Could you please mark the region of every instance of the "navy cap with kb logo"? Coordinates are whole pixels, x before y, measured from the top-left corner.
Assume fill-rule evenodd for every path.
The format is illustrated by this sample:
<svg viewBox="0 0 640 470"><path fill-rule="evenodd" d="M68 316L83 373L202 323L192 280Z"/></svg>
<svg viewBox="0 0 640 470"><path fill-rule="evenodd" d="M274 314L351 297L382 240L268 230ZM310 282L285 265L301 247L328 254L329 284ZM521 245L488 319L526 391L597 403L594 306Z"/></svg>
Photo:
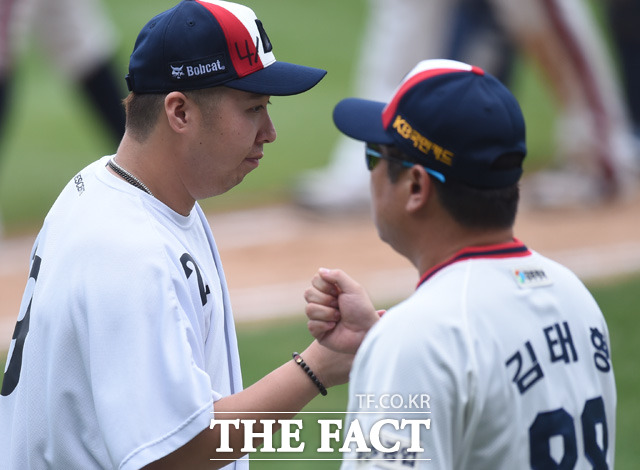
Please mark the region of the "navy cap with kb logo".
<svg viewBox="0 0 640 470"><path fill-rule="evenodd" d="M352 98L343 99L334 109L333 118L338 129L350 137L371 143L395 146L411 159L410 163L418 163L441 175L445 181L455 180L476 188L502 188L517 183L522 173L522 160L526 154L525 123L519 104L510 91L494 77L475 66L451 60L434 59L420 62L405 76L388 103Z"/></svg>
<svg viewBox="0 0 640 470"><path fill-rule="evenodd" d="M176 6L158 15L146 24L139 34L130 58L129 71L126 79L129 90L136 93L164 93L173 91L202 89L221 85L249 92L268 95L292 95L306 91L316 85L327 74L324 70L284 62L276 61L271 43L263 25L250 8L242 5L224 1L204 0L184 0Z"/></svg>

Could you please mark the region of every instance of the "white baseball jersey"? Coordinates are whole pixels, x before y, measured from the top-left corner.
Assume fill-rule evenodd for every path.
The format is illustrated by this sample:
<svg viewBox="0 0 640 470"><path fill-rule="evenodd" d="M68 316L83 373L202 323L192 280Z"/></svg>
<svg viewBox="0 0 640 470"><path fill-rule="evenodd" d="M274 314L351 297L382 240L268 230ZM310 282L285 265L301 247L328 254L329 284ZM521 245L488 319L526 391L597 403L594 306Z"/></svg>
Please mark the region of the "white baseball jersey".
<svg viewBox="0 0 640 470"><path fill-rule="evenodd" d="M235 331L226 284L217 249L204 214L197 204L188 216L179 215L161 202L106 171L107 156L83 169L64 189L47 216L32 253L31 270L9 355L0 401L0 452L3 469L137 469L172 452L209 427L215 400L240 391L242 386ZM249 464L244 459L228 467L245 469Z"/></svg>
<svg viewBox="0 0 640 470"><path fill-rule="evenodd" d="M352 448L361 447L360 452L345 452L343 469L365 468L396 469L402 468L500 470L539 468L566 468L570 469L613 468L615 440L616 394L607 326L598 306L583 284L567 269L515 242L502 245L468 248L426 273L414 295L388 311L369 333L358 352L352 369L349 393L349 412L345 429L357 418L367 445L353 437Z"/></svg>

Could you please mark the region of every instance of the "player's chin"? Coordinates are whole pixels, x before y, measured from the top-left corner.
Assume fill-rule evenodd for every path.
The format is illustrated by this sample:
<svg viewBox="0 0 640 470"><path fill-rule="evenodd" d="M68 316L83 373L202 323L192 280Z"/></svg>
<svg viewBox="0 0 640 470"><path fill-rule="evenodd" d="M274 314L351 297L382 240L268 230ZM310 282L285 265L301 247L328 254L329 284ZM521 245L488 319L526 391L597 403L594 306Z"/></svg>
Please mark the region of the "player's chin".
<svg viewBox="0 0 640 470"><path fill-rule="evenodd" d="M258 168L258 167L260 163L260 159L258 158L246 158L243 162L245 166L249 167L249 171L251 171L254 169Z"/></svg>
<svg viewBox="0 0 640 470"><path fill-rule="evenodd" d="M240 184L249 173L258 168L259 164L259 159L255 158L248 158L243 160L242 164L238 167L234 176L235 178L235 183L233 186Z"/></svg>
<svg viewBox="0 0 640 470"><path fill-rule="evenodd" d="M214 193L208 195L207 197L217 196L227 192L232 189L238 185L244 180L245 176L253 170L248 170L244 169L237 171L232 174L227 176L222 183L216 188Z"/></svg>

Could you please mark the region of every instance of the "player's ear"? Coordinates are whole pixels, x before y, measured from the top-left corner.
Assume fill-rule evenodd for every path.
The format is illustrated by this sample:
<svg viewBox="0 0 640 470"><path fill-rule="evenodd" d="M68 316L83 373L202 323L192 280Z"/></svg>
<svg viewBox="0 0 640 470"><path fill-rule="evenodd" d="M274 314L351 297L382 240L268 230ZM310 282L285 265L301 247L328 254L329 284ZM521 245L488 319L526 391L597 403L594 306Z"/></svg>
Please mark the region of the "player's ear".
<svg viewBox="0 0 640 470"><path fill-rule="evenodd" d="M164 103L164 109L169 125L175 132L183 133L189 123L191 117L190 114L192 110L190 108L195 105L182 93L177 91L169 93L165 98Z"/></svg>
<svg viewBox="0 0 640 470"><path fill-rule="evenodd" d="M422 209L427 204L433 189L429 175L421 165L414 165L407 173L409 189L406 205L406 210L411 213L414 213Z"/></svg>

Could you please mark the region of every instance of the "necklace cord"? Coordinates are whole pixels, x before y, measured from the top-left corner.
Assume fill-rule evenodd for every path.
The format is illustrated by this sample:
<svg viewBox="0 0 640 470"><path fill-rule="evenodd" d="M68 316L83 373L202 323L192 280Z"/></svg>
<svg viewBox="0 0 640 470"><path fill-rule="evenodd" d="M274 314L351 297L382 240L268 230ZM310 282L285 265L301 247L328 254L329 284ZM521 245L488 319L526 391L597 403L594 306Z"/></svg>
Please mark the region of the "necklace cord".
<svg viewBox="0 0 640 470"><path fill-rule="evenodd" d="M134 175L127 171L116 163L113 158L108 160L107 165L110 168L127 182L133 186L143 191L152 196L153 195L149 188L136 177Z"/></svg>

